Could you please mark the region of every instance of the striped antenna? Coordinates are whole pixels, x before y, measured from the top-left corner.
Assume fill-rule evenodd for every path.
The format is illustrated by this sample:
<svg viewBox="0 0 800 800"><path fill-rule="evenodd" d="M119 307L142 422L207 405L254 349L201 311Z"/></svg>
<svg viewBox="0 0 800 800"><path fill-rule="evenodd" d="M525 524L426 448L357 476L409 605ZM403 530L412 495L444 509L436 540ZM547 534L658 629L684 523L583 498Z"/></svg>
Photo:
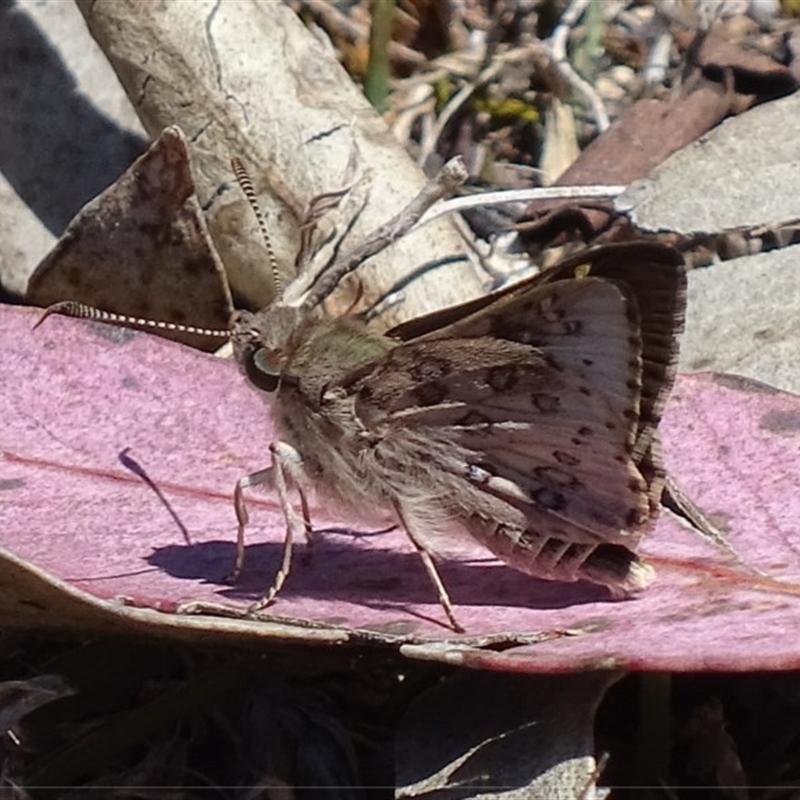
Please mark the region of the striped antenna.
<svg viewBox="0 0 800 800"><path fill-rule="evenodd" d="M126 327L145 330L150 329L155 329L192 334L215 338L230 338L230 329L212 329L135 317L109 312L80 303L72 301L64 301L52 305L47 308L33 327L37 329L52 313L75 318L80 318L120 325Z"/></svg>
<svg viewBox="0 0 800 800"><path fill-rule="evenodd" d="M282 289L282 282L278 268L277 258L272 247L264 215L258 203L252 181L241 160L237 157L232 157L231 162L232 168L237 181L254 213L264 241L270 263L271 270L276 289L279 294Z"/></svg>

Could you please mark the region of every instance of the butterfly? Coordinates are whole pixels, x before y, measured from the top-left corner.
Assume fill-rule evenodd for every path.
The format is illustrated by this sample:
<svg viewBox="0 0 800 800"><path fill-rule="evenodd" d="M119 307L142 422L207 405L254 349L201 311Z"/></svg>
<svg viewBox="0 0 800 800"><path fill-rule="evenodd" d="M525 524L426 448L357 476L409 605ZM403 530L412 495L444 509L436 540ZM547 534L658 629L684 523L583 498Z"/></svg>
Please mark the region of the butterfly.
<svg viewBox="0 0 800 800"><path fill-rule="evenodd" d="M312 487L343 509L385 509L401 525L420 554L452 627L462 630L427 543L454 529L472 537L511 567L536 577L564 581L588 580L624 595L647 587L655 573L634 551L657 517L666 480L657 428L675 376L679 338L684 322L686 281L682 258L673 248L654 243L634 242L589 249L532 278L479 299L413 319L382 334L351 317L321 318L277 302L259 313L240 312L234 321L232 336L236 358L248 380L268 397L280 440L271 446L272 467L241 480L236 493L240 554L247 517L241 489L268 479L276 488L289 527L283 565L271 590L253 609L271 603L288 574L293 536L310 527L306 494ZM303 515L295 512L290 495L293 488L298 491Z"/></svg>

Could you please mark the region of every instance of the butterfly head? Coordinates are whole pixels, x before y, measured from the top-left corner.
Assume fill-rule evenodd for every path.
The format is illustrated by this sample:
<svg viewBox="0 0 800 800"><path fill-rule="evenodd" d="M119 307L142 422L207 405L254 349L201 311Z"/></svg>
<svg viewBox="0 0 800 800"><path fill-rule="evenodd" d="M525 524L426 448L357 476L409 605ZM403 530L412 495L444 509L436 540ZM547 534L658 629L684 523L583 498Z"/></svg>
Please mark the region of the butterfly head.
<svg viewBox="0 0 800 800"><path fill-rule="evenodd" d="M267 392L274 392L277 388L281 374L293 349L293 338L300 327L302 316L299 309L278 302L259 312L236 311L231 318L231 341L235 357L245 375L257 388Z"/></svg>

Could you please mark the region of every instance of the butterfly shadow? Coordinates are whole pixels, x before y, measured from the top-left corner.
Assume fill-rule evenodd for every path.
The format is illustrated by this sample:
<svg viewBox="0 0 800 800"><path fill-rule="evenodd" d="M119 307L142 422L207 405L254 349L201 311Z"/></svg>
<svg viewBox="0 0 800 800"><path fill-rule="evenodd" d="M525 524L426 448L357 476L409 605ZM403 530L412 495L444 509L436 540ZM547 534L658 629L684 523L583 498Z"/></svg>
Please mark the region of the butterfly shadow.
<svg viewBox="0 0 800 800"><path fill-rule="evenodd" d="M313 548L303 545L295 547L291 571L279 597L308 601L310 606L323 603L329 606L337 601L377 608L430 604L437 598L419 556L414 551L404 552L392 549L354 547L348 543L317 535ZM605 588L584 583L568 584L537 579L519 572L497 561L485 559L457 560L437 560L437 567L454 604L458 607L481 606L501 606L548 610L614 600ZM211 541L187 545L173 544L156 548L146 561L175 578L211 587L214 597L250 603L263 596L273 581L282 558L282 543L264 543L249 545L246 549L245 568L234 585L229 578L234 563L235 547L232 542Z"/></svg>

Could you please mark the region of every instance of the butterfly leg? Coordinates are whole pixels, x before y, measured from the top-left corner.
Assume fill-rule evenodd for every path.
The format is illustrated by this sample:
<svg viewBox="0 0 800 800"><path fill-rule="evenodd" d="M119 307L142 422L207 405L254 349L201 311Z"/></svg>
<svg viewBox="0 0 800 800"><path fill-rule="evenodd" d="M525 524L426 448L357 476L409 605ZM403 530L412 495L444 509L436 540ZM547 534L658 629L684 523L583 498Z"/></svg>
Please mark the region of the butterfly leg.
<svg viewBox="0 0 800 800"><path fill-rule="evenodd" d="M440 603L453 629L459 633L465 632L464 627L457 620L452 602L437 569L430 553L425 546L421 538L414 533L414 525L408 516L404 514L401 504L395 502L394 507L400 521L409 539L417 551L437 594Z"/></svg>
<svg viewBox="0 0 800 800"><path fill-rule="evenodd" d="M286 531L281 564L273 582L267 593L248 608L249 613L256 612L268 606L278 594L290 572L293 549L294 534L301 528L308 539L310 528L310 522L308 505L302 486L302 460L298 452L288 444L277 441L270 446L273 464L270 469L271 475L286 522ZM291 503L289 495L289 480L295 484L301 497L302 515L298 515Z"/></svg>
<svg viewBox="0 0 800 800"><path fill-rule="evenodd" d="M234 490L234 506L237 519L237 532L236 551L234 569L228 580L235 582L239 577L243 569L245 556L244 532L249 522L249 515L243 493L244 489L254 486L264 486L269 489L276 489L275 460L275 455L273 450L273 466L242 477L237 483ZM305 492L298 488L300 497L304 528L306 540L309 546L313 543L309 508ZM287 445L282 445L292 452L286 456L293 462L294 469L289 469L290 473L300 475L302 469L299 454ZM295 481L299 488L300 482Z"/></svg>
<svg viewBox="0 0 800 800"><path fill-rule="evenodd" d="M237 529L236 554L233 572L228 579L232 582L237 582L243 569L245 556L244 535L245 528L249 522L249 516L243 494L243 490L251 486L265 485L271 488L274 484L273 467L268 468L245 476L237 481L234 491L234 506L238 524Z"/></svg>

